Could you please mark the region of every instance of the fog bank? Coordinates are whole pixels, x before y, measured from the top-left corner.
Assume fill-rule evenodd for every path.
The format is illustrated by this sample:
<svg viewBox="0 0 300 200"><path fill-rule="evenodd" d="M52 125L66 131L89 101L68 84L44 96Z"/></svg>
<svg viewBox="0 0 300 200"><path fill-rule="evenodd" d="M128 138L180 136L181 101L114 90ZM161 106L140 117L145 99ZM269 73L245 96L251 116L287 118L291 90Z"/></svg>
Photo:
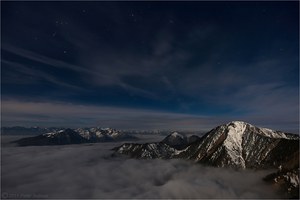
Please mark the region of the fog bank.
<svg viewBox="0 0 300 200"><path fill-rule="evenodd" d="M12 195L28 195L33 198L35 197L46 198L277 198L279 197L273 188L262 181L262 177L269 173L268 171L236 171L228 169L223 169L207 167L190 163L182 160L141 160L129 159L125 157L111 157L112 152L110 149L122 143L99 143L97 144L71 145L59 146L27 147L23 147L3 146L2 151L2 196L7 197L15 197Z"/></svg>

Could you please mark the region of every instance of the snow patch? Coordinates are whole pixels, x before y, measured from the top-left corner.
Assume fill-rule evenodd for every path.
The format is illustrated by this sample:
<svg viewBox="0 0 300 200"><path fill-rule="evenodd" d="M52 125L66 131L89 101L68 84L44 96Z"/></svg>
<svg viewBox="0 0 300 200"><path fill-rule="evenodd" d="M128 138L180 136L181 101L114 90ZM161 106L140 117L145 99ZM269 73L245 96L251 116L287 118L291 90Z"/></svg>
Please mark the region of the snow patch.
<svg viewBox="0 0 300 200"><path fill-rule="evenodd" d="M177 132L174 132L170 135L173 137L178 137L183 138L185 137Z"/></svg>

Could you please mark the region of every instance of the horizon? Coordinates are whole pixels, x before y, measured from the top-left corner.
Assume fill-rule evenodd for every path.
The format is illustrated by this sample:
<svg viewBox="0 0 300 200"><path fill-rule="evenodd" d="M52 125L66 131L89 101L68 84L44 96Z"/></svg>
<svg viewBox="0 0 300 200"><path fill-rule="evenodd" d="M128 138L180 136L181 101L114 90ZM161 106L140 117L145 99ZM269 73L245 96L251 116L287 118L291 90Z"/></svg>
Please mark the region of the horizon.
<svg viewBox="0 0 300 200"><path fill-rule="evenodd" d="M26 127L92 127L99 126L127 130L174 130L207 131L219 125L238 120L247 122L255 126L299 134L299 1L276 2L147 2L1 2L2 39L1 44L1 127L21 126Z"/></svg>
<svg viewBox="0 0 300 200"><path fill-rule="evenodd" d="M238 120L234 120L226 123L217 125L214 127L213 127L206 129L176 129L172 128L168 129L127 129L110 127L98 126L86 126L82 127L82 126L71 127L55 126L50 127L40 126L2 126L1 131L3 127L4 128L24 128L28 129L32 128L51 129L51 128L58 129L74 129L72 130L81 129L99 128L104 129L113 129L119 131L125 131L140 132L142 133L147 132L145 133L152 132L168 132L173 133L171 132L176 132L185 133L183 132L192 133L198 132L202 134L203 134L207 133L212 130L219 126L225 125L228 124L235 122L242 122L248 124L250 123L247 122ZM299 133L290 131L288 130L272 130L275 131L280 131L285 133L299 135ZM265 128L270 129L267 127L263 127L250 124L250 125L260 128Z"/></svg>

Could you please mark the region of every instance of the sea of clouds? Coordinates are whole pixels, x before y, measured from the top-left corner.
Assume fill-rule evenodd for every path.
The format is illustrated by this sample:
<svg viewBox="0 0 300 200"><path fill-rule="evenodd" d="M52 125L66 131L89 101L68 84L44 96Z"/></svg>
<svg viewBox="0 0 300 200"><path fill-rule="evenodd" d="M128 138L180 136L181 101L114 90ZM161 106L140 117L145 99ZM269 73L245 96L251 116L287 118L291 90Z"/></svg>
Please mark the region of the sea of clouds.
<svg viewBox="0 0 300 200"><path fill-rule="evenodd" d="M256 171L244 170L240 171L229 169L224 169L207 167L181 160L142 160L130 159L124 156L111 156L113 152L111 149L116 146L121 145L121 143L103 143L74 145L30 147L17 147L12 145L8 145L8 141L13 140L8 136L2 136L2 157L1 164L2 198L86 198L112 198L116 199L121 198L227 198L280 198L279 194L272 186L265 183L262 179L265 175L270 173L270 171ZM151 141L155 139L150 137L144 141Z"/></svg>

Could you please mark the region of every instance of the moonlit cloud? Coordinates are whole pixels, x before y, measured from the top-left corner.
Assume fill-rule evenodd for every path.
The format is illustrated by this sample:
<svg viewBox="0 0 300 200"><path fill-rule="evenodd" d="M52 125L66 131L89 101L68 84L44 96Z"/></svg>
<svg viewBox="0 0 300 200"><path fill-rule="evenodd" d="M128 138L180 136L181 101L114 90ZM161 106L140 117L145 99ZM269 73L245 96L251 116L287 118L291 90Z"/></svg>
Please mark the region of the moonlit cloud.
<svg viewBox="0 0 300 200"><path fill-rule="evenodd" d="M45 127L49 126L72 127L98 126L107 127L111 127L119 129L152 130L156 129L171 130L181 130L208 131L217 126L235 120L243 120L258 126L296 133L298 129L298 125L294 126L294 122L288 119L284 121L281 114L279 117L275 116L269 120L266 120L266 116L257 115L255 114L244 117L235 118L226 116L221 117L205 115L196 115L158 111L120 107L104 106L96 106L84 105L60 102L25 102L10 100L4 100L2 103L2 126L41 126ZM277 127L272 123L277 122Z"/></svg>
<svg viewBox="0 0 300 200"><path fill-rule="evenodd" d="M28 125L36 123L36 125L49 126L68 126L72 127L93 126L97 126L110 127L122 129L169 129L192 130L208 130L214 125L220 123L221 119L217 120L206 116L200 116L187 114L173 113L141 109L101 106L94 106L78 105L62 103L25 102L6 100L8 101L2 101L2 114L3 112L2 123L3 126Z"/></svg>
<svg viewBox="0 0 300 200"><path fill-rule="evenodd" d="M227 169L215 168L211 168L179 160L142 160L128 159L125 157L111 157L112 152L110 149L119 144L115 143L103 143L105 144L34 147L12 147L6 146L2 151L2 194L12 195L16 194L39 195L49 198L83 198L87 199L92 198L136 198L141 199L148 198L197 198L195 199L226 198L232 199L239 198L280 198L275 189L263 182L262 178L271 171L238 171Z"/></svg>

